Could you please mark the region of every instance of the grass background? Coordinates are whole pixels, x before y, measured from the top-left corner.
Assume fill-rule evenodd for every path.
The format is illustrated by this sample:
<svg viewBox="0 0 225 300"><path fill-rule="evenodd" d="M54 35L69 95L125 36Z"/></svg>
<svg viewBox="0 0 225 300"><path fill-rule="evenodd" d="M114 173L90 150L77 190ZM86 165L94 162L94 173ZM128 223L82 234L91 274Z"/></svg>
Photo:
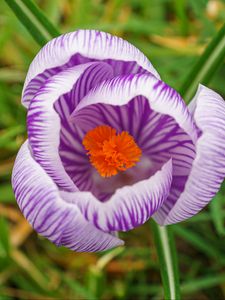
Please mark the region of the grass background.
<svg viewBox="0 0 225 300"><path fill-rule="evenodd" d="M126 242L126 247L100 254L76 253L63 248L58 248L45 239L38 236L23 218L17 206L11 189L10 178L15 156L20 146L26 138L26 112L19 102L24 79L29 65L39 48L30 35L13 14L3 0L0 0L0 166L0 299L142 299L162 299L162 287L157 260L157 256L149 224L122 235ZM127 1L115 0L108 1L92 0L44 0L35 1L48 17L63 33L80 28L91 28L103 30L123 37L135 45L148 56L161 75L163 80L178 90L194 64L208 43L225 21L225 1L213 0L131 0ZM181 281L182 299L225 299L225 229L224 225L225 213L225 188L223 188L207 209L188 221L172 226L176 239ZM224 83L225 67L224 64L214 77L209 86L225 97L225 87Z"/></svg>

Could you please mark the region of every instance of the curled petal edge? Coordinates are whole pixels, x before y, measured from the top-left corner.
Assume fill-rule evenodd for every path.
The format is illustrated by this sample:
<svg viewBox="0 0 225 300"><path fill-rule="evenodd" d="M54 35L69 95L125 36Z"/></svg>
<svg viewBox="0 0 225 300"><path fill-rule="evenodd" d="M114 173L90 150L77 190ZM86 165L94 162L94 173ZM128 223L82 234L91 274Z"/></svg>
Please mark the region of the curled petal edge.
<svg viewBox="0 0 225 300"><path fill-rule="evenodd" d="M30 151L28 142L24 142L17 156L12 175L12 183L16 199L21 210L24 215L33 228L41 235L47 238L59 246L64 246L80 252L93 252L106 250L118 246L123 245L123 241L112 235L99 230L84 218L79 209L76 205L66 202L61 196L57 187L49 176L45 172L42 168L33 158Z"/></svg>
<svg viewBox="0 0 225 300"><path fill-rule="evenodd" d="M69 68L48 79L38 91L30 102L27 119L28 135L29 143L32 149L32 153L36 160L54 180L60 188L72 191L79 190L66 172L63 166L59 155L60 133L62 126L59 115L55 110L54 106L58 99L64 95L72 91L76 94L72 98L77 96L76 89L80 89L78 94L93 83L103 80L102 77L107 78L112 75L111 67L105 63L101 62L94 62ZM83 151L83 147L74 138L74 142L79 151ZM71 132L65 132L66 136L71 136ZM66 106L65 111L67 112L68 108ZM87 73L90 76L86 76ZM73 136L71 138L73 141Z"/></svg>
<svg viewBox="0 0 225 300"><path fill-rule="evenodd" d="M163 203L166 199L169 193L172 180L172 161L171 159L163 165L161 169L148 179L140 181L130 186L125 186L116 190L116 192L112 195L110 199L103 203L98 200L94 195L89 192L77 192L73 193L65 192L61 192L63 196L68 202L75 203L80 209L85 218L98 228L106 232L119 231L127 231L145 223Z"/></svg>
<svg viewBox="0 0 225 300"><path fill-rule="evenodd" d="M159 113L171 116L177 123L190 137L193 142L196 142L197 138L197 130L192 117L189 111L181 97L176 91L159 79L149 73L150 74L138 74L126 76L119 76L105 81L99 84L88 93L79 103L76 107L71 116L71 120L76 123L76 117L79 117L79 112L86 107L92 105L100 103L121 106L127 104L129 101L138 96L144 96L149 102L151 109Z"/></svg>
<svg viewBox="0 0 225 300"><path fill-rule="evenodd" d="M162 215L157 213L154 215L154 219L161 225L166 225L183 221L195 215L207 205L213 198L218 191L222 182L223 182L225 175L225 103L221 96L207 87L200 85L196 94L189 107L198 128L199 133L199 137L196 143L196 156L193 162L192 168L184 189L177 201L166 217L162 217Z"/></svg>
<svg viewBox="0 0 225 300"><path fill-rule="evenodd" d="M144 54L134 46L121 38L112 35L108 33L94 30L78 30L74 32L64 34L48 42L38 53L31 64L28 71L23 89L22 102L25 107L29 107L29 101L32 99L33 95L48 78L60 71L69 67L93 61L105 61L112 65L116 73L116 69L121 69L119 72L135 73L140 72L150 72L160 79L160 76ZM130 62L129 70L124 67L127 62ZM81 56L75 59L75 55Z"/></svg>

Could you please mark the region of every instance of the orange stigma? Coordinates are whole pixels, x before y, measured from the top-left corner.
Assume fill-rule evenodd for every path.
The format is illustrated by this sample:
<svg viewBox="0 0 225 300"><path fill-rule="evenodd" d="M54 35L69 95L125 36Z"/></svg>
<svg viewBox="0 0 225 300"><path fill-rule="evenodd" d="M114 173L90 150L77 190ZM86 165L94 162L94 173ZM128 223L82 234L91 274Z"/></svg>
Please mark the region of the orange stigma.
<svg viewBox="0 0 225 300"><path fill-rule="evenodd" d="M128 132L124 131L119 134L117 134L115 129L109 126L105 125L101 125L89 131L84 137L82 142L84 146L87 151L91 163L97 170L102 177L109 177L116 174L120 171L124 171L136 165L136 164L140 159L142 152L141 150L135 142L132 136Z"/></svg>

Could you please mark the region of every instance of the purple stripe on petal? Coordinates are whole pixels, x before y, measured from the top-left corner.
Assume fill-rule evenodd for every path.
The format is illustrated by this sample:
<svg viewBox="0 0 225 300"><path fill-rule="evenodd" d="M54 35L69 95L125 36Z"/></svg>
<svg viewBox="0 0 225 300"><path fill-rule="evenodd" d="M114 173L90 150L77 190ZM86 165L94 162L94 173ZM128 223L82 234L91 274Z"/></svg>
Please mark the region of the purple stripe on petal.
<svg viewBox="0 0 225 300"><path fill-rule="evenodd" d="M145 97L147 99L152 110L161 114L167 115L173 118L179 126L181 128L191 137L192 141L196 141L197 137L196 127L190 114L184 102L178 93L166 84L150 74L135 74L137 75L121 76L115 77L112 79L107 80L101 83L91 90L80 102L75 109L72 115L76 123L76 117L79 117L79 113L82 113L82 109L94 104L107 104L115 106L122 106L127 104L136 97L141 96Z"/></svg>
<svg viewBox="0 0 225 300"><path fill-rule="evenodd" d="M183 131L171 116L161 114L152 110L149 104L149 100L142 96L137 96L124 105L120 106L99 103L87 106L79 111L74 120L74 124L79 124L79 127L85 132L98 126L103 124L108 125L114 128L119 132L126 131L133 136L136 142L142 151L141 161L145 162L142 166L138 166L126 171L127 177L133 177L132 184L141 180L148 178L156 172L167 161L173 157L173 175L177 178L189 174L194 156L195 156L194 146L188 134ZM92 187L90 191L99 199L104 201L110 197L119 186L115 184L117 176L113 179L106 180L105 178L98 177L98 180L95 180L96 176L90 176L93 183ZM66 169L71 178L73 178L76 185L82 190L88 190L85 184L85 178L81 181L84 183L81 188L76 168L71 168L71 164L74 165L72 161L68 161ZM107 197L101 190L108 190ZM119 185L119 177L117 181ZM149 160L148 164L145 163ZM122 178L120 178L122 183Z"/></svg>
<svg viewBox="0 0 225 300"><path fill-rule="evenodd" d="M27 107L28 107L30 101L43 83L50 77L66 69L77 65L84 64L96 61L101 61L105 62L111 66L115 76L119 75L141 73L150 72L159 78L159 75L147 58L135 47L128 42L118 37L110 35L110 34L93 30L79 30L74 32L68 33L52 40L43 47L32 62L27 75L23 91L22 103Z"/></svg>
<svg viewBox="0 0 225 300"><path fill-rule="evenodd" d="M225 102L218 94L207 88L201 85L199 88L195 97L190 104L190 111L193 113L195 121L198 127L198 131L200 135L196 143L196 156L193 162L190 174L188 178L184 190L177 186L177 190L180 194L172 194L164 204L170 207L169 211L163 207L154 215L154 217L158 223L164 225L179 222L192 216L199 212L214 196L218 190L225 176L225 147L224 143L225 137Z"/></svg>
<svg viewBox="0 0 225 300"><path fill-rule="evenodd" d="M73 250L80 251L86 251L90 252L106 250L116 246L122 245L123 241L110 234L102 232L92 225L85 219L76 205L64 201L60 195L56 185L37 162L32 158L29 148L28 141L21 148L19 152L13 169L12 180L13 187L16 199L21 210L28 221L38 233L47 238L58 245L67 247Z"/></svg>
<svg viewBox="0 0 225 300"><path fill-rule="evenodd" d="M161 81L150 75L137 74L139 75L122 76L107 80L101 83L90 91L80 102L72 114L74 124L78 124L85 132L99 125L106 124L112 126L119 132L124 130L129 132L142 150L143 156L147 157L151 164L150 168L152 174L162 166L168 159L173 158L173 175L175 179L172 187L176 188L176 181L182 180L185 185L184 177L189 175L191 168L192 162L195 156L195 148L194 144L197 138L197 130L192 117L183 101L178 93ZM92 191L99 199L99 194L94 185ZM136 177L135 182L140 180L139 176L140 172L136 172ZM150 174L149 172L146 177L141 179L148 178Z"/></svg>
<svg viewBox="0 0 225 300"><path fill-rule="evenodd" d="M104 78L110 78L112 75L111 67L104 63L89 63L91 64L82 65L70 68L48 79L32 100L29 107L27 121L29 142L32 148L33 154L36 160L54 180L60 188L70 191L75 191L77 188L64 169L63 160L67 160L73 155L78 162L82 160L86 169L90 166L82 145L80 142L80 133L76 126L69 121L70 114L79 100L79 96L82 98L87 91ZM83 172L79 173L82 177ZM61 158L59 153L62 152Z"/></svg>
<svg viewBox="0 0 225 300"><path fill-rule="evenodd" d="M158 171L152 176L146 180L142 180L132 185L117 189L110 199L103 203L97 199L89 192L80 192L78 197L75 196L79 193L76 193L61 192L62 196L69 202L74 203L79 207L83 215L98 228L106 232L117 231L121 230L126 231L138 226L147 221L151 216L163 203L169 194L172 177L172 161L170 160L163 165L162 169Z"/></svg>

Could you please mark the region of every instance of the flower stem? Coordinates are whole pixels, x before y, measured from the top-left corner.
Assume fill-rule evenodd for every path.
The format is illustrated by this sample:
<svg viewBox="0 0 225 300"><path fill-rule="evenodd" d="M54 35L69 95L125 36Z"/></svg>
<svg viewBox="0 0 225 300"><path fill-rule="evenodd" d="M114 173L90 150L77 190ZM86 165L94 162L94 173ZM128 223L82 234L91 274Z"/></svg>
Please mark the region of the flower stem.
<svg viewBox="0 0 225 300"><path fill-rule="evenodd" d="M163 283L164 291L164 299L169 300L179 300L180 298L179 276L177 260L175 245L174 241L173 234L169 227L162 227L158 225L155 221L151 220L151 225L152 231L154 235L155 244L157 252L160 270L161 275Z"/></svg>

